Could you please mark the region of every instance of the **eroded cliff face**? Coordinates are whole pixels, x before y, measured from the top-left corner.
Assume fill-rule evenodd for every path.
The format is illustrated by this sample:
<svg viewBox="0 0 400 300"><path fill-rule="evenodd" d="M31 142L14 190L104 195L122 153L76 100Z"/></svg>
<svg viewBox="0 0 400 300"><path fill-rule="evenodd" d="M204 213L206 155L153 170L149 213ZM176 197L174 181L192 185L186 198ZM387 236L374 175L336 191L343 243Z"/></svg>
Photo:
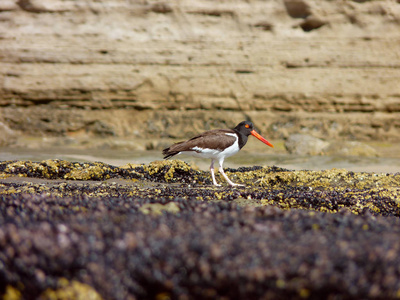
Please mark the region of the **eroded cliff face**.
<svg viewBox="0 0 400 300"><path fill-rule="evenodd" d="M208 1L204 0L162 1L112 0L108 1L54 0L2 0L0 6L0 131L10 136L0 142L4 145L16 142L12 135L37 136L70 136L78 138L113 136L125 138L183 138L205 129L234 126L243 119L251 119L270 139L284 138L295 132L308 132L320 138L400 141L400 1L308 1L304 0L236 1ZM138 148L147 146L138 143Z"/></svg>

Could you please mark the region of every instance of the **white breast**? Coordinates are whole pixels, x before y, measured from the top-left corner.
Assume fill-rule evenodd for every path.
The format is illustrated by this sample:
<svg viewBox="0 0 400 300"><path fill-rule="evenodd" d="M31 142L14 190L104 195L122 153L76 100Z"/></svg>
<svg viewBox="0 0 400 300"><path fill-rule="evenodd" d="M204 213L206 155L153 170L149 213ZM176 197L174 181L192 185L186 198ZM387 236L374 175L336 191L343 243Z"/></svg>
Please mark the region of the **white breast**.
<svg viewBox="0 0 400 300"><path fill-rule="evenodd" d="M224 150L225 151L220 152L219 156L217 158L223 157L227 157L231 156L235 154L240 150L238 142L238 136L235 134L227 133L225 134L231 136L235 137L235 142L229 147Z"/></svg>

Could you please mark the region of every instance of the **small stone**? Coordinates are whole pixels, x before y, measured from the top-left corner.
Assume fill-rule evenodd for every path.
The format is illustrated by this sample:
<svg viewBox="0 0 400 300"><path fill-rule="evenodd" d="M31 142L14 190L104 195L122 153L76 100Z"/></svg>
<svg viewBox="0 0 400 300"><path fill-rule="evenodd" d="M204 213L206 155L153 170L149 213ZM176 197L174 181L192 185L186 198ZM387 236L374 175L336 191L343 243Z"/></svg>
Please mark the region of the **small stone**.
<svg viewBox="0 0 400 300"><path fill-rule="evenodd" d="M329 145L329 143L318 138L309 135L303 134L294 134L289 136L285 143L285 147L289 153L293 154L302 155L320 155L324 152L322 150Z"/></svg>

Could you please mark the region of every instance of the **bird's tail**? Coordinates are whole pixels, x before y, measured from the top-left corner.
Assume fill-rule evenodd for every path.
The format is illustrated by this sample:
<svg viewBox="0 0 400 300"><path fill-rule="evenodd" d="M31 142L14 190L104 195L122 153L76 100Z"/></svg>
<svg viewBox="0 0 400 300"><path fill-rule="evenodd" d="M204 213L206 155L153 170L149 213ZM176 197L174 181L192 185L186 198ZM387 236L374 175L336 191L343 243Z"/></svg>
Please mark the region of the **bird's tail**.
<svg viewBox="0 0 400 300"><path fill-rule="evenodd" d="M175 151L170 148L172 147L167 147L169 148L165 148L162 152L164 156L164 159L167 159L173 156L178 154L179 152L180 151Z"/></svg>
<svg viewBox="0 0 400 300"><path fill-rule="evenodd" d="M171 157L176 155L185 150L185 143L187 142L179 142L177 143L176 143L167 148L165 148L162 152L164 156L164 159L167 159Z"/></svg>

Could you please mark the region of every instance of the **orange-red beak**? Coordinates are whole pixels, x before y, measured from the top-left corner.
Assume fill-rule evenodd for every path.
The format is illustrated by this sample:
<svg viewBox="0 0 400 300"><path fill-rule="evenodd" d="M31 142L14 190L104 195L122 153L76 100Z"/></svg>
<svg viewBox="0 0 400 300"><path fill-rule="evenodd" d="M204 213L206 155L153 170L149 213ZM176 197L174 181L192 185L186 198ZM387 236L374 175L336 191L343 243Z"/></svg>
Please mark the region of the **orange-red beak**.
<svg viewBox="0 0 400 300"><path fill-rule="evenodd" d="M271 147L275 147L274 146L259 134L254 130L253 130L249 133L267 145Z"/></svg>

